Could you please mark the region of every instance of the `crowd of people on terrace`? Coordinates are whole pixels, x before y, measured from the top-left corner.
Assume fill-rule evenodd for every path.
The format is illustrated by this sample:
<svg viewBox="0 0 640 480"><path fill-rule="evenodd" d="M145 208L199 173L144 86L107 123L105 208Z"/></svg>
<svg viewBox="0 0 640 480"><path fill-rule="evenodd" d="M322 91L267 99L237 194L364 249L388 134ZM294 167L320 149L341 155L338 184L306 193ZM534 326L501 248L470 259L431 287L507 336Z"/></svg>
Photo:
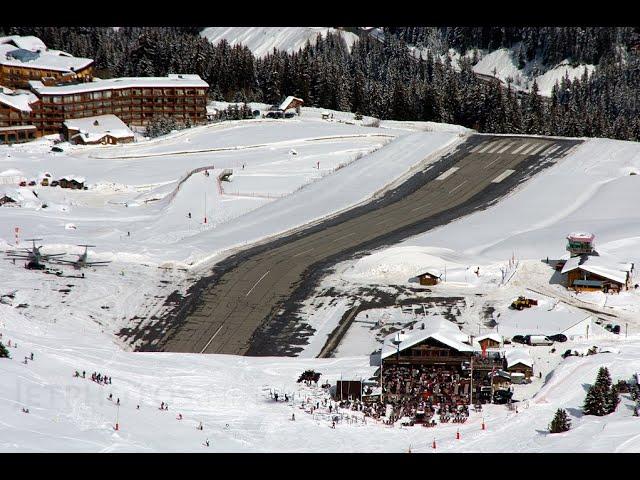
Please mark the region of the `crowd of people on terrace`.
<svg viewBox="0 0 640 480"><path fill-rule="evenodd" d="M433 417L437 415L442 423L451 422L463 423L469 415L469 380L458 371L444 367L424 366L390 366L383 369L383 389L385 400L393 409L390 420L394 422L404 417L434 423Z"/></svg>

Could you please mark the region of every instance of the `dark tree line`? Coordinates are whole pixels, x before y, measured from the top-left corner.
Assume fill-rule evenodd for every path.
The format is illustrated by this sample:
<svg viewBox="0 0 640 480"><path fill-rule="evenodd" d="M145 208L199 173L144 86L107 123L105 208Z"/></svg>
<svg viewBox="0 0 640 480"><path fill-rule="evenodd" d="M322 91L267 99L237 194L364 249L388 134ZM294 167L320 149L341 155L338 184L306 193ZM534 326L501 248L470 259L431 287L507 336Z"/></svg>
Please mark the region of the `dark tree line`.
<svg viewBox="0 0 640 480"><path fill-rule="evenodd" d="M117 30L101 27L0 27L5 34L38 35L49 47L96 59L97 76L149 76L173 73L196 73L209 83L211 99L242 103L254 101L275 104L288 94L304 98L306 105L355 112L384 119L433 121L460 124L483 132L540 134L566 136L597 136L633 140L640 140L640 58L631 52L637 33L629 28L528 27L434 28L416 27L389 29L382 41L365 36L349 50L341 36L330 34L291 54L275 51L262 58L255 58L247 47L230 45L224 41L214 45L198 35L198 29L169 27L124 27ZM551 98L540 97L535 83L530 94L518 94L509 86L480 80L472 71L470 61L462 58L459 69L453 69L448 59L443 61L435 48L421 60L411 53L406 42L415 43L427 42L445 50L452 46L464 51L467 47L496 48L521 42L527 60L533 55L547 55L549 63L569 57L598 65L595 74L572 80L566 78L553 90Z"/></svg>

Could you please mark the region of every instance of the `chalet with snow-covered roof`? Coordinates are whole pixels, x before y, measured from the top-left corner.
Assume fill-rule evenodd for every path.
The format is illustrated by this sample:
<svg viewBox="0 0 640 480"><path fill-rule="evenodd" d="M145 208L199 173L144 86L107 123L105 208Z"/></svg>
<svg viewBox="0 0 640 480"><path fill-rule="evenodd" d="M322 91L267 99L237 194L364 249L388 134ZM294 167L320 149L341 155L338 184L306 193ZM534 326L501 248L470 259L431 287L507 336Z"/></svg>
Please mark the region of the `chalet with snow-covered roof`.
<svg viewBox="0 0 640 480"><path fill-rule="evenodd" d="M437 285L439 283L441 275L439 271L434 270L430 270L418 275L417 276L420 285L429 286Z"/></svg>
<svg viewBox="0 0 640 480"><path fill-rule="evenodd" d="M611 292L617 292L628 289L632 281L633 263L628 263L620 262L608 257L589 255L572 256L562 267L561 274L566 276L566 282L567 288L579 291L590 291L599 290L606 293Z"/></svg>
<svg viewBox="0 0 640 480"><path fill-rule="evenodd" d="M134 141L134 135L124 122L114 115L102 115L100 116L66 120L63 126L63 135L70 143L79 144L110 144L129 143Z"/></svg>
<svg viewBox="0 0 640 480"><path fill-rule="evenodd" d="M281 103L278 108L282 112L286 114L287 110L294 109L299 114L300 112L300 108L303 106L304 102L302 99L292 96L288 96Z"/></svg>
<svg viewBox="0 0 640 480"><path fill-rule="evenodd" d="M511 374L512 379L513 381L514 376L523 375L526 380L529 380L533 374L533 361L528 351L528 350L520 348L513 348L505 351L505 363L506 371Z"/></svg>
<svg viewBox="0 0 640 480"><path fill-rule="evenodd" d="M504 340L501 334L495 333L489 333L491 334L486 334L475 338L475 340L478 344L482 350L494 349L501 348Z"/></svg>
<svg viewBox="0 0 640 480"><path fill-rule="evenodd" d="M83 177L72 175L68 175L60 178L59 181L60 188L78 189L80 190L85 188L85 178Z"/></svg>
<svg viewBox="0 0 640 480"><path fill-rule="evenodd" d="M38 38L33 36L9 36L0 38L0 83L13 88L27 88L29 80L39 80L47 78L57 81L87 81L92 78L94 60L86 58L76 57L62 51L48 49L44 43Z"/></svg>
<svg viewBox="0 0 640 480"><path fill-rule="evenodd" d="M423 324L418 328L408 331L404 330L390 335L384 340L381 356L383 366L389 364L406 364L425 365L429 364L454 365L459 365L470 360L473 350L469 344L463 342L468 341L469 337L461 332L457 326L450 322L432 319L429 323L428 328Z"/></svg>

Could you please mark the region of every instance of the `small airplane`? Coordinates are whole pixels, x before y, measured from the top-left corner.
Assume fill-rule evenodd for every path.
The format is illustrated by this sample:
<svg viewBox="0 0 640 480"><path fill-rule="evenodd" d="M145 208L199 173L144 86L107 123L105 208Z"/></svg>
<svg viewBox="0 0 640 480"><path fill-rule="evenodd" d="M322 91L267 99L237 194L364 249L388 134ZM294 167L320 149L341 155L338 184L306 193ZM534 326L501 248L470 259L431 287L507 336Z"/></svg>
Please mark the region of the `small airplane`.
<svg viewBox="0 0 640 480"><path fill-rule="evenodd" d="M43 246L36 246L36 241L40 241L43 239L26 239L26 241L30 241L34 243L31 249L27 248L23 248L18 250L13 250L7 251L7 259L11 259L15 261L16 258L28 260L25 266L28 269L44 270L45 268L44 262L59 256L65 255L65 253L49 254L44 254L40 251Z"/></svg>
<svg viewBox="0 0 640 480"><path fill-rule="evenodd" d="M53 263L72 265L77 269L83 269L81 268L100 266L105 266L112 261L98 261L92 262L88 261L88 247L95 247L95 245L91 245L81 244L80 247L86 247L83 253L79 255L77 260L73 261L72 260L56 259Z"/></svg>

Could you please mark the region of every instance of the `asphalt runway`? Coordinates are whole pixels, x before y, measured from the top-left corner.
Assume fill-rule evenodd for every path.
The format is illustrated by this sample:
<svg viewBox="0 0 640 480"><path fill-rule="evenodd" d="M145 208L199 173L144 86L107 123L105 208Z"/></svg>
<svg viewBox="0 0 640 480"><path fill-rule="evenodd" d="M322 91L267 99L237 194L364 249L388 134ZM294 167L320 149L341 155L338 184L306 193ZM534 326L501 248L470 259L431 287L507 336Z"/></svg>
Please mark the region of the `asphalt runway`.
<svg viewBox="0 0 640 480"><path fill-rule="evenodd" d="M383 197L364 206L353 209L301 232L250 248L224 260L213 268L212 275L202 279L189 290L188 294L166 320L167 329L146 340L141 350L156 351L253 355L293 355L304 341L302 333L304 327L295 315L295 311L328 269L340 261L381 246L392 244L488 206L540 170L552 164L580 141L548 138L473 135L453 152L432 164Z"/></svg>

